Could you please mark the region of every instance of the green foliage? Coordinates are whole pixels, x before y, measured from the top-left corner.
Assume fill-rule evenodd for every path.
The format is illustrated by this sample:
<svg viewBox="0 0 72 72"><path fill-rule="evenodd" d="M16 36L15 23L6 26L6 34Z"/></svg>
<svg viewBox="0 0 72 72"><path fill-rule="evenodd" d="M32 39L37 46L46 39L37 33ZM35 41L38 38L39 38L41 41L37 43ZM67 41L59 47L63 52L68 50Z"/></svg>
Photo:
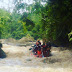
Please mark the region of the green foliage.
<svg viewBox="0 0 72 72"><path fill-rule="evenodd" d="M41 21L41 17L42 19L41 13L37 14L33 13L34 14L31 14L28 16L34 23L35 24L31 31L32 31L33 34L32 35L35 39L40 38L41 38L42 33L41 32L41 27L42 29L41 25L42 27Z"/></svg>
<svg viewBox="0 0 72 72"><path fill-rule="evenodd" d="M72 7L71 0L59 0L61 1L55 0L49 0L45 8L42 13L42 18L43 16L42 20L43 26L42 25L42 30L44 34L45 37L49 40L53 41L57 40L57 41L61 43L59 44L68 43L69 39L68 41L68 34L72 29L72 17L71 19L72 13Z"/></svg>
<svg viewBox="0 0 72 72"><path fill-rule="evenodd" d="M12 19L10 26L10 33L12 38L19 39L23 37L24 35L25 37L25 29L22 28L24 28L24 24L21 20L20 22L21 15L17 13L16 14L15 12L11 14L11 21Z"/></svg>
<svg viewBox="0 0 72 72"><path fill-rule="evenodd" d="M72 41L72 30L68 35L69 41Z"/></svg>
<svg viewBox="0 0 72 72"><path fill-rule="evenodd" d="M6 11L2 9L0 9L0 38L2 38L1 34L2 35L5 35L6 33L6 29L7 31L6 27L7 27L6 23L10 18L9 17L10 15L11 14Z"/></svg>
<svg viewBox="0 0 72 72"><path fill-rule="evenodd" d="M71 33L72 29L72 1L70 0L32 0L35 2L32 4L28 4L21 1L23 0L14 0L15 7L13 12L11 14L8 12L2 9L0 9L0 38L10 38L8 37L12 38L10 37L17 39L19 39L29 34L29 35L34 37L36 39L40 38L40 39L42 38L43 39L45 38L51 41L57 41L57 43L64 44L62 43L67 44L70 42L68 41L72 41L72 31ZM42 2L43 4L43 5L41 4ZM21 11L22 13L19 12ZM45 2L45 6L44 4ZM26 13L25 11L26 9Z"/></svg>
<svg viewBox="0 0 72 72"><path fill-rule="evenodd" d="M19 23L21 15L14 12L12 14L2 9L0 11L0 35L1 37L0 38L12 38L10 37L17 39L19 39L23 37L24 35L25 37L24 33L23 28L23 23Z"/></svg>

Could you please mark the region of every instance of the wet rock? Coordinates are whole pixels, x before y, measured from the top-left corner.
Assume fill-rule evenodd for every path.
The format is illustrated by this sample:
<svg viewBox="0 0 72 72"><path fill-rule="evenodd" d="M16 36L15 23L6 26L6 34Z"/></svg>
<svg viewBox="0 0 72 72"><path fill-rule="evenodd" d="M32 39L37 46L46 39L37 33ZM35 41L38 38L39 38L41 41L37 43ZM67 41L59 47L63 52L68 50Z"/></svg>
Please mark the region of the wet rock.
<svg viewBox="0 0 72 72"><path fill-rule="evenodd" d="M0 58L6 58L6 56L5 52L1 49L0 50Z"/></svg>
<svg viewBox="0 0 72 72"><path fill-rule="evenodd" d="M0 43L0 48L2 48L2 43Z"/></svg>

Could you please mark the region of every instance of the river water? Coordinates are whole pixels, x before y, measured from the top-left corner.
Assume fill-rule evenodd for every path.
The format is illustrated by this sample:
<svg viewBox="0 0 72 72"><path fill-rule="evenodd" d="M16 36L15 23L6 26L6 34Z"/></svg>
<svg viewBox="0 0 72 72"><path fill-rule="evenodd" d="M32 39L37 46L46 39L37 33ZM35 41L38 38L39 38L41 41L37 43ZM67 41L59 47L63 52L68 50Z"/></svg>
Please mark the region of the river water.
<svg viewBox="0 0 72 72"><path fill-rule="evenodd" d="M72 52L68 51L70 50L61 51L57 50L59 49L52 50L52 56L47 58L43 57L44 58L38 58L33 56L31 51L29 51L29 48L32 46L25 46L27 47L21 46L22 47L18 46L15 46L11 45L3 44L3 48L1 49L0 50L0 57L1 55L0 62L0 72L72 72L72 57L71 59L72 55Z"/></svg>

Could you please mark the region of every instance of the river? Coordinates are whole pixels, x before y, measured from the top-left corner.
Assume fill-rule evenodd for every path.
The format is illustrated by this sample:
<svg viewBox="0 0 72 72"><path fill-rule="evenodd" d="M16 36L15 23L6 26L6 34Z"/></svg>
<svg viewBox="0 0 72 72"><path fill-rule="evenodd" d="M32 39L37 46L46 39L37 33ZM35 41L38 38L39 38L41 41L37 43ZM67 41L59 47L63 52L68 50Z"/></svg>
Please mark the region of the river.
<svg viewBox="0 0 72 72"><path fill-rule="evenodd" d="M32 46L15 46L11 45L3 44L3 47L0 52L0 55L4 57L0 58L0 72L72 72L72 57L71 59L72 55L72 52L68 50L60 51L56 48L53 47L51 51L52 55L52 56L45 58L46 57L41 58L35 57L33 56L31 51L29 51L29 48Z"/></svg>

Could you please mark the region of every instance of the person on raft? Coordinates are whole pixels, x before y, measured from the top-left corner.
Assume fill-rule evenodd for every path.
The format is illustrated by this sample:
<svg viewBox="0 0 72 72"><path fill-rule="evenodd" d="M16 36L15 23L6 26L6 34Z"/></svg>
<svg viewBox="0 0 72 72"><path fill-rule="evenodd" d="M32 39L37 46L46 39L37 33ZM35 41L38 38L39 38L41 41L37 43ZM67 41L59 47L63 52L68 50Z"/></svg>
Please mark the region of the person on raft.
<svg viewBox="0 0 72 72"><path fill-rule="evenodd" d="M34 45L33 52L33 54L38 56L41 55L41 43L39 39L36 41L36 45Z"/></svg>
<svg viewBox="0 0 72 72"><path fill-rule="evenodd" d="M41 57L42 55L41 43L40 40L36 40L38 41L35 43L39 44L37 46L37 57Z"/></svg>
<svg viewBox="0 0 72 72"><path fill-rule="evenodd" d="M43 49L43 56L46 57L50 56L50 51L51 53L50 49L51 51L51 45L50 40L47 44L46 42L42 45Z"/></svg>

